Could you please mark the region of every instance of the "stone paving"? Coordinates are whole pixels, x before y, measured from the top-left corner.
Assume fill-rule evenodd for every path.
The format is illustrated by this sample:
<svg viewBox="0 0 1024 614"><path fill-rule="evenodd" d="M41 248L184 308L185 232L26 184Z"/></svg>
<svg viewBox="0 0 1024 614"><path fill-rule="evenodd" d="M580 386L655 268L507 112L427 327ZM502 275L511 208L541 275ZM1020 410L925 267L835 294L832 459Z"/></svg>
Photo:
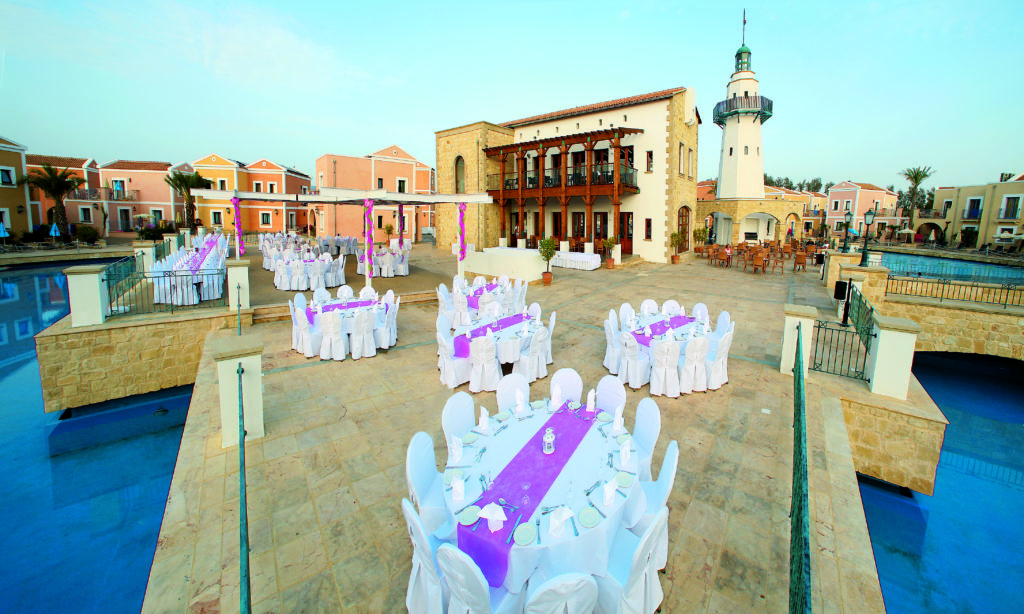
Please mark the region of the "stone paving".
<svg viewBox="0 0 1024 614"><path fill-rule="evenodd" d="M791 482L793 379L778 372L784 303L793 302L828 308L830 301L815 271L756 276L691 260L678 265L641 264L623 269L586 272L557 269L552 287L530 286L528 300L558 312L551 368L574 367L590 388L605 374L603 320L624 301L677 299L689 310L697 302L706 302L713 317L728 308L737 326L729 367L730 382L720 390L669 399L655 396L662 413L662 429L652 465L656 473L669 440L679 441L680 460L669 505L670 557L661 580L665 595L662 612L783 612L788 608L789 503ZM370 359L323 362L290 351L290 323L259 324L248 331L266 342L263 362L266 438L246 443L249 528L254 612L403 612L412 551L398 504L407 493L404 474L405 449L414 432L423 430L433 437L440 470L447 458L440 423L441 408L452 392L440 384L436 370L435 304L403 306L399 316L399 345ZM238 612L239 557L237 448L221 449L215 371L207 346L200 366L145 599L144 612ZM814 612L884 612L839 399L825 385L832 376L810 375L807 392ZM453 274L454 258L427 246L437 274ZM637 403L648 393L646 387L628 394L626 422L631 428ZM480 393L475 402L494 409L494 393ZM535 397L548 389L550 377L532 384Z"/></svg>

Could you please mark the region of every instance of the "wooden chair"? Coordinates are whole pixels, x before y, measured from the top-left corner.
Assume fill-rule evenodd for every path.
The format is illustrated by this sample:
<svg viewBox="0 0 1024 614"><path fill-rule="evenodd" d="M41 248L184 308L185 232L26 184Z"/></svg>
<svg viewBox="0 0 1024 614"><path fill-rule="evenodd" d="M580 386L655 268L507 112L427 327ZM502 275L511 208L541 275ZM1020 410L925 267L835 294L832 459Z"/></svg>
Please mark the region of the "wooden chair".
<svg viewBox="0 0 1024 614"><path fill-rule="evenodd" d="M794 258L794 264L793 269L796 273L797 267L802 268L802 270L806 272L807 255L803 253L797 253Z"/></svg>
<svg viewBox="0 0 1024 614"><path fill-rule="evenodd" d="M771 258L770 265L773 273L777 268L780 273L784 270L783 268L784 258L780 256L776 256Z"/></svg>
<svg viewBox="0 0 1024 614"><path fill-rule="evenodd" d="M782 248L783 257L788 259L792 257L793 253L793 247L791 244L787 244Z"/></svg>
<svg viewBox="0 0 1024 614"><path fill-rule="evenodd" d="M762 274L765 273L766 266L765 265L765 257L762 255L754 255L752 262L752 272L757 274L759 269Z"/></svg>
<svg viewBox="0 0 1024 614"><path fill-rule="evenodd" d="M720 266L729 267L731 263L730 261L731 259L730 255L723 250L720 250L716 256L716 263Z"/></svg>

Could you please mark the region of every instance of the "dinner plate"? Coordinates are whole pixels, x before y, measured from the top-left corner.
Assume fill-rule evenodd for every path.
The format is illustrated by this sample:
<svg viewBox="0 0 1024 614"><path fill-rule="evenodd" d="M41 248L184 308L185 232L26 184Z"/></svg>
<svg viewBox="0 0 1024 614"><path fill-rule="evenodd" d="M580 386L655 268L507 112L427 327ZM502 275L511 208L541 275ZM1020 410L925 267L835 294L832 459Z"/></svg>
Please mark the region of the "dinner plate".
<svg viewBox="0 0 1024 614"><path fill-rule="evenodd" d="M580 512L579 517L581 525L586 528L592 528L598 525L600 521L600 516L597 510L592 507L587 507Z"/></svg>
<svg viewBox="0 0 1024 614"><path fill-rule="evenodd" d="M612 416L609 412L601 411L597 416L597 421L606 423L612 421Z"/></svg>
<svg viewBox="0 0 1024 614"><path fill-rule="evenodd" d="M581 406L580 402L575 401L570 401L569 404L569 409L574 410L578 410Z"/></svg>
<svg viewBox="0 0 1024 614"><path fill-rule="evenodd" d="M535 409L540 409L544 408L546 404L544 400L539 400L531 402L531 406Z"/></svg>
<svg viewBox="0 0 1024 614"><path fill-rule="evenodd" d="M507 410L503 410L495 414L494 417L497 421L502 422L506 420L511 417L511 413Z"/></svg>
<svg viewBox="0 0 1024 614"><path fill-rule="evenodd" d="M482 508L476 505L471 505L462 511L459 515L458 520L461 525L468 526L474 524L479 518L479 514Z"/></svg>
<svg viewBox="0 0 1024 614"><path fill-rule="evenodd" d="M634 481L634 477L632 474L620 471L616 475L616 480L621 487L628 487L632 485Z"/></svg>
<svg viewBox="0 0 1024 614"><path fill-rule="evenodd" d="M536 529L533 523L527 522L523 522L516 529L513 535L515 541L517 545L524 546L532 545L536 540Z"/></svg>
<svg viewBox="0 0 1024 614"><path fill-rule="evenodd" d="M445 472L445 484L449 486L456 477L461 478L463 474L462 469L455 469Z"/></svg>
<svg viewBox="0 0 1024 614"><path fill-rule="evenodd" d="M616 442L620 445L625 442L629 440L632 436L627 433L622 433L624 434L621 434L616 438Z"/></svg>
<svg viewBox="0 0 1024 614"><path fill-rule="evenodd" d="M478 439L478 434L472 432L468 432L461 438L463 443L467 445L472 444Z"/></svg>

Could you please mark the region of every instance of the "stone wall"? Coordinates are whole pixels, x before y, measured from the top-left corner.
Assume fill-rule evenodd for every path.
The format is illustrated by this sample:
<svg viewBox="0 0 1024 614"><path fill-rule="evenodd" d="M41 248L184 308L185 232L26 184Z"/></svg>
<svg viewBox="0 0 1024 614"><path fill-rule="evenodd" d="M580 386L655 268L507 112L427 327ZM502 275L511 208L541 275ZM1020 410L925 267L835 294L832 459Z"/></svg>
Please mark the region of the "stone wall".
<svg viewBox="0 0 1024 614"><path fill-rule="evenodd" d="M1024 360L1024 309L1011 307L1005 309L1001 306L965 303L952 304L932 298L888 295L884 304L884 314L893 316L908 318L918 323L923 330L917 337L916 351L943 351L986 354Z"/></svg>
<svg viewBox="0 0 1024 614"><path fill-rule="evenodd" d="M674 251L669 242L669 236L678 229L679 208L689 206L690 212L688 245L693 249L692 232L694 228L694 212L696 204L696 177L679 173L680 164L678 143L683 142L687 149L692 148L694 161L698 154L698 126L693 113L691 124L687 124L687 105L691 106L695 105L694 94L690 89L674 94L668 105L668 118L669 128L666 135L666 158L668 162L666 185L666 207L664 233L664 237L652 237L656 242L660 241L665 247L665 261L667 262ZM642 163L638 158L635 162L638 166ZM695 161L693 167L695 173L696 165Z"/></svg>
<svg viewBox="0 0 1024 614"><path fill-rule="evenodd" d="M858 472L929 495L933 494L936 472L947 423L944 419L923 417L902 412L895 408L876 406L843 397L842 403L854 464Z"/></svg>
<svg viewBox="0 0 1024 614"><path fill-rule="evenodd" d="M823 278L823 282L831 294L835 286L835 282L839 279L840 275L841 267L845 265L850 266L855 266L860 260L860 254L847 254L834 251L830 251L825 258L825 274Z"/></svg>
<svg viewBox="0 0 1024 614"><path fill-rule="evenodd" d="M208 331L237 326L235 314L223 309L212 309L171 316L138 316L109 321L101 325L72 328L69 315L35 336L44 402L44 411L53 412L181 385L193 384L204 341ZM252 310L242 310L243 326L251 326Z"/></svg>

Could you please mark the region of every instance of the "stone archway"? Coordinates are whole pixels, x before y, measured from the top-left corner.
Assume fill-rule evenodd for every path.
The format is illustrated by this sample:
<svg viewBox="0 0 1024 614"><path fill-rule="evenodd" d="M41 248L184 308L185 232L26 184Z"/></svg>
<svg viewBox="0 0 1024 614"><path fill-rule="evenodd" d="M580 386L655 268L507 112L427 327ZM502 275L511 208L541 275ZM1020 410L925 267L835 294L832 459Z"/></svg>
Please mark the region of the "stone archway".
<svg viewBox="0 0 1024 614"><path fill-rule="evenodd" d="M915 231L915 236L920 235L923 241L933 240L931 236L933 232L935 233L934 240L937 241L945 241L945 234L943 228L933 222L925 222L920 224L919 224Z"/></svg>
<svg viewBox="0 0 1024 614"><path fill-rule="evenodd" d="M785 236L778 217L770 213L762 211L756 211L749 213L739 220L738 228L735 232L739 242L755 241L759 242L779 240Z"/></svg>

